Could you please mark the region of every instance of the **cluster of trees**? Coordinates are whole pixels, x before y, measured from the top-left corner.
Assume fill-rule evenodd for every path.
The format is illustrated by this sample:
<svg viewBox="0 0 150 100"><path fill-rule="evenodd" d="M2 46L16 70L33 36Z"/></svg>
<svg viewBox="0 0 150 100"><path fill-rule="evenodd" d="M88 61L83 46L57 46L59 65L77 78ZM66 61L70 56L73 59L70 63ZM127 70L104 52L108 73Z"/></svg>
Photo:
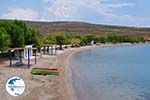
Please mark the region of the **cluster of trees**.
<svg viewBox="0 0 150 100"><path fill-rule="evenodd" d="M92 42L91 41L96 39L95 35L68 35L64 33L60 33L56 34L50 34L43 37L43 43L46 44L55 44L60 45L60 49L62 45L68 44L77 45L75 44L86 45L88 43Z"/></svg>
<svg viewBox="0 0 150 100"><path fill-rule="evenodd" d="M107 36L103 37L99 37L98 40L98 42L105 43L134 43L145 42L144 37L140 36L136 36L122 35L118 35L115 34Z"/></svg>
<svg viewBox="0 0 150 100"><path fill-rule="evenodd" d="M58 34L54 34L46 35L43 40L44 40L44 43L49 44L59 44L61 46L63 44L75 44L86 45L92 41L98 42L101 43L134 43L145 42L144 38L141 36L134 36L122 35L118 35L114 34L106 36L102 36L93 34L83 35L68 35L60 33Z"/></svg>
<svg viewBox="0 0 150 100"><path fill-rule="evenodd" d="M0 51L4 51L8 49L8 48L23 47L26 45L32 44L36 46L39 46L40 44L40 40L38 39L39 35L38 32L37 32L32 28L28 27L25 22L16 20L12 21L2 20L0 22Z"/></svg>
<svg viewBox="0 0 150 100"><path fill-rule="evenodd" d="M27 26L25 22L16 20L12 21L2 20L0 20L0 51L4 51L8 49L8 48L23 47L26 45L32 44L37 47L40 47L40 45L45 44L56 44L60 45L60 48L62 48L62 45L65 44L70 44L74 45L78 44L82 45L86 45L92 41L103 43L121 43L128 42L133 43L144 42L144 38L140 36L136 36L120 35L115 34L103 36L98 35L94 34L82 35L68 35L64 33L52 34L45 35L43 36L41 35L36 31L32 28Z"/></svg>

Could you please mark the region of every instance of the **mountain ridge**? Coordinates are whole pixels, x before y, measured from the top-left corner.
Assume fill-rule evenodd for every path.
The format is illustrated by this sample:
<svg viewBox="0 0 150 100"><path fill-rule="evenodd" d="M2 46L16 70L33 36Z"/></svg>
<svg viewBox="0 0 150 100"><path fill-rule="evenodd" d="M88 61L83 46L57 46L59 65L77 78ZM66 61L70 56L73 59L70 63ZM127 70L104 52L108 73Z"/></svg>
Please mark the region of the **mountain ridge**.
<svg viewBox="0 0 150 100"><path fill-rule="evenodd" d="M114 33L119 34L136 35L146 35L150 36L150 28L131 27L125 26L106 25L100 24L96 24L84 22L68 21L64 21L48 22L39 22L27 21L26 23L30 26L34 28L38 31L43 34L51 34L60 32L70 34L88 34L92 33L101 35L105 35Z"/></svg>
<svg viewBox="0 0 150 100"><path fill-rule="evenodd" d="M37 30L39 33L43 35L48 34L62 33L73 34L94 34L103 35L107 35L115 33L115 34L128 35L139 35L146 36L150 37L150 28L136 27L125 26L109 25L99 24L95 24L87 22L73 21L54 21L50 22L34 21L23 21L27 23L27 25ZM7 20L5 19L0 19L1 20Z"/></svg>

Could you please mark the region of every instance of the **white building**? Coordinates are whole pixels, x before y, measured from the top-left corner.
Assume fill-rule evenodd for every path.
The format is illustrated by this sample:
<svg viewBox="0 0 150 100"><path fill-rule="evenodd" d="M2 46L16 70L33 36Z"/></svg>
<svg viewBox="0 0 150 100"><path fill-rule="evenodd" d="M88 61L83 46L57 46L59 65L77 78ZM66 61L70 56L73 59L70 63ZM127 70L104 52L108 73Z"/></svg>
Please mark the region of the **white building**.
<svg viewBox="0 0 150 100"><path fill-rule="evenodd" d="M34 58L33 53L33 49L32 51L33 45L26 45L23 53L23 57L26 59L28 59L28 48L29 50L29 56L30 58Z"/></svg>

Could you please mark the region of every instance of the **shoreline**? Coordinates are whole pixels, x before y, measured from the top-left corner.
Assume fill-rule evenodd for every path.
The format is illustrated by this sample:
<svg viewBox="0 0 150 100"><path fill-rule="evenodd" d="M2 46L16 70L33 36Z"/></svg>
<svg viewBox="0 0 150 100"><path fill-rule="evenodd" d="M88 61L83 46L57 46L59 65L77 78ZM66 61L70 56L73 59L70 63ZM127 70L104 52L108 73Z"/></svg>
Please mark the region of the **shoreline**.
<svg viewBox="0 0 150 100"><path fill-rule="evenodd" d="M65 73L64 71L65 75L64 76L65 80L65 84L63 85L66 85L67 91L68 92L69 92L70 99L65 99L68 100L77 100L75 95L75 91L73 90L72 83L71 83L69 78L68 80L68 76L69 72L68 74L69 61L72 56L77 53L82 51L87 50L98 48L110 47L114 47L115 45L115 47L120 46L128 46L133 44L102 44L100 45L86 46L85 47L77 48L71 48L73 49L71 53L67 56L65 63L64 67L65 66L64 70L65 68ZM67 50L66 52L68 53ZM62 55L63 57L63 54Z"/></svg>
<svg viewBox="0 0 150 100"><path fill-rule="evenodd" d="M77 50L75 50L71 53L69 54L67 58L65 64L66 62L65 67L65 71L66 69L65 74L65 79L66 83L65 81L66 85L66 86L70 95L71 99L66 99L69 100L77 100L75 95L75 91L73 89L71 82L69 82L70 80L69 81L67 74L68 76L68 72L66 71L68 71L69 63L70 58L75 54L82 51L87 50L98 48L111 47L126 46L132 46L139 45L150 44L148 43L143 43L145 44L142 43L138 44L124 43L121 43L117 44L105 44L90 46L78 48L74 48Z"/></svg>
<svg viewBox="0 0 150 100"><path fill-rule="evenodd" d="M98 48L101 46L86 46L88 47L75 48L75 50L71 53L69 54L66 60L65 65L66 74L65 75L66 86L71 97L72 98L67 100L77 100L75 95L74 92L76 91L73 90L72 83L71 84L70 79L68 79L69 77L68 73L69 75L68 71L69 73L68 68L69 70L68 66L69 68L69 62L71 57L75 54L82 51L87 50Z"/></svg>
<svg viewBox="0 0 150 100"><path fill-rule="evenodd" d="M71 56L78 52L85 50L93 49L101 46L85 46L87 47L75 48L66 49L66 51L58 56L58 62L59 60L58 64L59 63L58 65L62 64L60 65L64 67L61 69L61 72L63 73L60 74L61 78L60 80L64 81L62 85L63 87L64 85L64 90L66 91L65 94L66 92L68 96L67 97L67 98L62 99L65 100L76 100L74 95L73 94L73 90L71 89L73 89L70 85L70 83L68 77L68 67L70 66L68 66L70 58L71 58Z"/></svg>
<svg viewBox="0 0 150 100"><path fill-rule="evenodd" d="M77 48L72 48L66 49L60 54L56 56L53 56L47 55L37 59L37 64L32 66L31 67L30 69L26 68L24 68L8 67L9 61L6 63L4 64L7 66L0 65L0 95L1 99L6 100L4 99L11 100L28 100L26 99L33 100L76 100L73 92L73 88L72 88L68 78L68 73L69 61L72 55L81 51L98 48L109 47L124 46L137 45L135 44L104 44L106 45L102 44L100 45L88 46ZM26 86L26 90L25 91L21 96L17 97L13 97L8 94L5 88L5 85L8 78L16 75L22 77L25 82ZM34 68L36 67L57 68L60 70L60 75L58 76L51 76L31 75L30 73L33 67Z"/></svg>
<svg viewBox="0 0 150 100"><path fill-rule="evenodd" d="M87 49L88 48L93 48L93 46L85 46L87 47L76 48L72 48L66 49L60 54L56 56L47 55L43 55L42 58L38 58L37 60L37 64L35 66L34 61L34 60L30 62L33 64L28 70L27 66L15 67L16 66L10 67L9 66L9 60L5 61L7 62L2 62L2 64L0 66L0 95L1 99L6 100L47 100L73 100L73 97L70 91L71 91L68 81L67 76L68 75L67 70L68 67L67 64L69 62L69 58L76 52ZM12 96L8 94L5 87L7 79L13 76L17 76L21 77L24 81L26 86L26 88L24 92L21 96L15 97ZM59 76L51 76L33 75L30 73L33 68L36 68L34 67L44 68L42 67L51 68L57 68L61 71L60 72Z"/></svg>

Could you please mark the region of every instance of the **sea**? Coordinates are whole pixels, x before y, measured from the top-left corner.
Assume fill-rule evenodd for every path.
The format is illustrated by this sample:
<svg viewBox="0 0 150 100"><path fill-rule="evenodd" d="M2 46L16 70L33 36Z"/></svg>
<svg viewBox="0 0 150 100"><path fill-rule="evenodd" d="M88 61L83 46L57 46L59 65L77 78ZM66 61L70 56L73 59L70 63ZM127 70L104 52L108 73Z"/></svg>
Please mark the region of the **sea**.
<svg viewBox="0 0 150 100"><path fill-rule="evenodd" d="M76 100L150 100L150 44L138 44L134 45L124 46L119 46L103 47L87 50L82 51L78 52L71 56L69 63L68 73L69 81L70 85L73 91L74 92L72 92Z"/></svg>

